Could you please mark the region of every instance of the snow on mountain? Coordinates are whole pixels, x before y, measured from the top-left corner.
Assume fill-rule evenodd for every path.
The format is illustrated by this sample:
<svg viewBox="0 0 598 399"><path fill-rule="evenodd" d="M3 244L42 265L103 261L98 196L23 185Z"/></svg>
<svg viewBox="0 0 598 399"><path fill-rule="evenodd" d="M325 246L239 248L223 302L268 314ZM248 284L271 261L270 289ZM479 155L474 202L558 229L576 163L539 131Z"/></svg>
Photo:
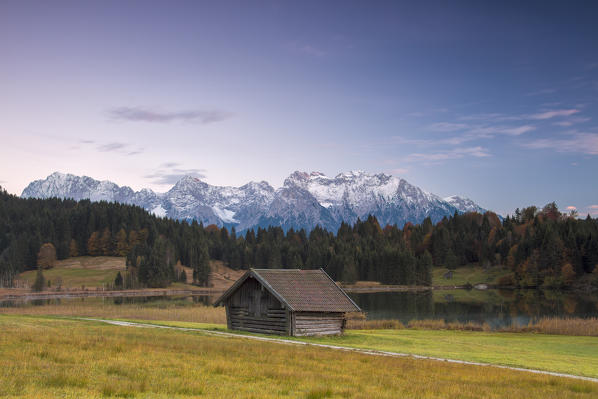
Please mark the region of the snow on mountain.
<svg viewBox="0 0 598 399"><path fill-rule="evenodd" d="M54 173L45 179L32 182L22 193L22 197L48 198L53 197L112 201L138 205L159 216L182 220L196 220L207 224L234 227L239 231L272 225L297 229L304 228L309 230L318 225L335 232L342 222L353 223L359 218L366 219L370 214L377 217L381 225L394 224L401 226L406 222L418 223L428 216L435 222L456 212L485 211L471 200L455 196L443 199L396 177L384 174L369 174L362 171L345 172L331 178L319 172L308 173L296 171L287 178L281 188L275 189L266 182L251 182L240 187L213 186L191 176L185 176L166 193L156 193L151 190L143 189L137 192L126 186L121 187L109 181L98 181L86 176L79 177L70 174Z"/></svg>
<svg viewBox="0 0 598 399"><path fill-rule="evenodd" d="M152 214L159 217L166 217L167 213L167 211L161 206L163 205L158 205L152 210L151 211Z"/></svg>
<svg viewBox="0 0 598 399"><path fill-rule="evenodd" d="M444 202L445 201L453 206L460 212L464 213L468 212L472 212L485 213L487 210L474 203L471 199L458 196L454 195L449 197L444 198Z"/></svg>

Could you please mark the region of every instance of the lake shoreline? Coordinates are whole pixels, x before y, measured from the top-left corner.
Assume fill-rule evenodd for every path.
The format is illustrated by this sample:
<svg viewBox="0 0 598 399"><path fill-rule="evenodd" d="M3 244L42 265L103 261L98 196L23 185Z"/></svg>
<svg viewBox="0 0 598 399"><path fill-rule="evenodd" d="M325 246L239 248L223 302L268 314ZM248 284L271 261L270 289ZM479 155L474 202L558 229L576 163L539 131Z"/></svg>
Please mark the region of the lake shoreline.
<svg viewBox="0 0 598 399"><path fill-rule="evenodd" d="M28 300L37 299L52 299L73 298L96 297L124 297L147 296L175 296L182 295L189 296L216 295L224 293L227 289L204 287L199 287L196 289L147 289L125 290L81 290L47 291L35 292L28 290L16 288L10 288L0 289L0 301L24 299ZM498 287L485 284L483 288L475 286L449 285L443 286L413 286L391 285L353 286L339 284L347 293L410 292L415 292L436 290L487 289L505 288L508 289L512 287Z"/></svg>
<svg viewBox="0 0 598 399"><path fill-rule="evenodd" d="M87 291L83 290L63 291L50 291L34 292L15 289L15 292L8 292L13 289L5 289L0 292L0 301L19 300L54 299L84 298L91 297L132 297L155 296L204 296L221 294L225 290L209 288L191 289L150 289L128 290L101 290Z"/></svg>

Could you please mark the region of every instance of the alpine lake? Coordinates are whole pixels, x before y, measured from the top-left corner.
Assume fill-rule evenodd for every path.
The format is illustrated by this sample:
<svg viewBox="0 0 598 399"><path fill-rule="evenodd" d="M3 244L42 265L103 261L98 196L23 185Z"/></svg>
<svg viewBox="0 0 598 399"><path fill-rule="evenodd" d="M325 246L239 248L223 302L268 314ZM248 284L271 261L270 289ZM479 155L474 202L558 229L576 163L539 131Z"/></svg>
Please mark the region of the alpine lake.
<svg viewBox="0 0 598 399"><path fill-rule="evenodd" d="M464 322L486 323L494 329L508 326L513 324L524 325L543 317L558 317L562 318L575 317L585 318L598 316L598 293L585 293L570 291L531 289L522 290L474 289L453 289L449 290L432 290L387 292L347 293L366 314L369 320L392 319L399 320L405 324L411 320L440 319L450 322ZM22 300L10 300L0 301L0 308L32 306L61 305L72 305L78 302L99 302L112 305L135 304L148 307L211 306L217 296L156 296L118 297L102 298L98 297Z"/></svg>

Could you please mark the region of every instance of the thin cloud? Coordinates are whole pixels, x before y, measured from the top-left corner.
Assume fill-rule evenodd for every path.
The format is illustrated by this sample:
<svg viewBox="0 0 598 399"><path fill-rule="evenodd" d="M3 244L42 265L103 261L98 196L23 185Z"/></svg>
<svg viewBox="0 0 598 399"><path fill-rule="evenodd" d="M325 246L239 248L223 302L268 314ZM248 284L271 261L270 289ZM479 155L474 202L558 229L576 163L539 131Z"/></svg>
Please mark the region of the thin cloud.
<svg viewBox="0 0 598 399"><path fill-rule="evenodd" d="M150 174L143 176L147 179L150 179L151 183L161 185L171 185L175 184L179 181L186 176L191 176L200 179L206 178L205 172L207 171L204 169L199 169L193 168L189 169L173 168L161 168ZM177 163L172 162L167 164L179 165Z"/></svg>
<svg viewBox="0 0 598 399"><path fill-rule="evenodd" d="M320 57L326 55L326 52L311 45L305 45L301 47L300 46L299 50L304 53L310 55Z"/></svg>
<svg viewBox="0 0 598 399"><path fill-rule="evenodd" d="M569 127L575 124L578 124L587 122L588 121L592 119L588 117L587 118L581 117L577 117L575 118L571 118L567 120L556 122L555 121L554 125L564 127Z"/></svg>
<svg viewBox="0 0 598 399"><path fill-rule="evenodd" d="M311 44L293 42L286 45L287 48L293 52L302 54L307 55L313 57L322 57L327 55L328 53L324 50Z"/></svg>
<svg viewBox="0 0 598 399"><path fill-rule="evenodd" d="M89 146L95 146L95 149L101 152L110 152L130 156L136 155L140 154L144 152L144 148L140 147L135 148L134 146L128 143L120 142L113 142L101 144L95 145L96 142L92 140L79 141Z"/></svg>
<svg viewBox="0 0 598 399"><path fill-rule="evenodd" d="M168 123L177 121L194 122L198 122L202 124L208 124L223 121L232 117L232 113L219 110L194 110L170 112L159 111L141 107L117 107L109 110L108 113L111 118L117 120L154 123Z"/></svg>
<svg viewBox="0 0 598 399"><path fill-rule="evenodd" d="M482 121L488 123L513 121L532 120L544 120L559 117L565 117L582 112L576 108L570 109L559 109L540 112L534 114L512 115L507 115L499 113L487 113L468 115L461 116L456 119L463 121Z"/></svg>
<svg viewBox="0 0 598 399"><path fill-rule="evenodd" d="M598 214L598 205L591 205L587 207L588 213L593 216L597 216Z"/></svg>
<svg viewBox="0 0 598 399"><path fill-rule="evenodd" d="M524 125L520 126L513 127L499 126L492 126L474 127L469 130L469 134L476 138L491 138L497 135L501 135L518 136L533 130L535 130L535 126L529 125Z"/></svg>
<svg viewBox="0 0 598 399"><path fill-rule="evenodd" d="M406 168L395 168L397 169L392 169L390 172L391 174L396 176L397 175L404 175L408 173L408 169Z"/></svg>
<svg viewBox="0 0 598 399"><path fill-rule="evenodd" d="M162 163L161 167L168 168L173 168L180 165L178 164L180 163L172 162Z"/></svg>
<svg viewBox="0 0 598 399"><path fill-rule="evenodd" d="M545 88L547 89L542 89L526 93L525 95L528 96L537 96L555 93L558 90L551 88Z"/></svg>
<svg viewBox="0 0 598 399"><path fill-rule="evenodd" d="M560 152L572 152L590 155L598 155L598 134L594 133L570 133L567 137L559 138L547 138L534 140L523 144L524 147L535 149L551 149Z"/></svg>
<svg viewBox="0 0 598 399"><path fill-rule="evenodd" d="M440 122L430 125L429 128L430 130L440 132L451 132L459 130L462 130L469 127L467 124L459 123Z"/></svg>
<svg viewBox="0 0 598 399"><path fill-rule="evenodd" d="M450 150L444 151L424 153L413 153L407 156L407 160L413 162L421 161L426 162L436 162L455 159L460 159L469 156L479 158L492 156L487 149L479 146L471 147L455 148Z"/></svg>
<svg viewBox="0 0 598 399"><path fill-rule="evenodd" d="M128 146L127 144L119 142L113 142L111 143L104 144L98 146L97 149L102 152L110 152L119 151L123 149Z"/></svg>
<svg viewBox="0 0 598 399"><path fill-rule="evenodd" d="M406 144L427 145L439 145L443 144L454 145L459 145L469 141L481 139L488 139L493 138L498 135L519 136L536 129L536 127L532 125L508 126L494 126L467 124L437 123L429 126L429 129L439 132L444 132L451 133L461 129L461 133L451 137L438 139L404 139L400 137L394 137L398 141Z"/></svg>
<svg viewBox="0 0 598 399"><path fill-rule="evenodd" d="M566 210L573 211L577 210L578 209L574 206L568 206L567 205Z"/></svg>
<svg viewBox="0 0 598 399"><path fill-rule="evenodd" d="M548 111L531 115L529 117L530 119L541 120L550 119L555 117L559 117L568 116L578 113L580 111L576 109L563 109L559 110L556 110Z"/></svg>

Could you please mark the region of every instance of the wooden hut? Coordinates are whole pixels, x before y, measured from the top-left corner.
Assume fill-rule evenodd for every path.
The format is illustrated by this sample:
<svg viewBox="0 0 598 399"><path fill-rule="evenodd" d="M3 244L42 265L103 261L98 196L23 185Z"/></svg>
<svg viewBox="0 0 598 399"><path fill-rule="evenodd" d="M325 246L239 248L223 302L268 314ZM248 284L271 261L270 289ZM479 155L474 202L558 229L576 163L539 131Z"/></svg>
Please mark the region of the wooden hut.
<svg viewBox="0 0 598 399"><path fill-rule="evenodd" d="M226 308L227 324L229 329L271 334L296 336L341 334L345 327L345 312L361 312L361 310L327 274L324 270L272 269L250 269L238 280L215 302L214 307L224 303Z"/></svg>

